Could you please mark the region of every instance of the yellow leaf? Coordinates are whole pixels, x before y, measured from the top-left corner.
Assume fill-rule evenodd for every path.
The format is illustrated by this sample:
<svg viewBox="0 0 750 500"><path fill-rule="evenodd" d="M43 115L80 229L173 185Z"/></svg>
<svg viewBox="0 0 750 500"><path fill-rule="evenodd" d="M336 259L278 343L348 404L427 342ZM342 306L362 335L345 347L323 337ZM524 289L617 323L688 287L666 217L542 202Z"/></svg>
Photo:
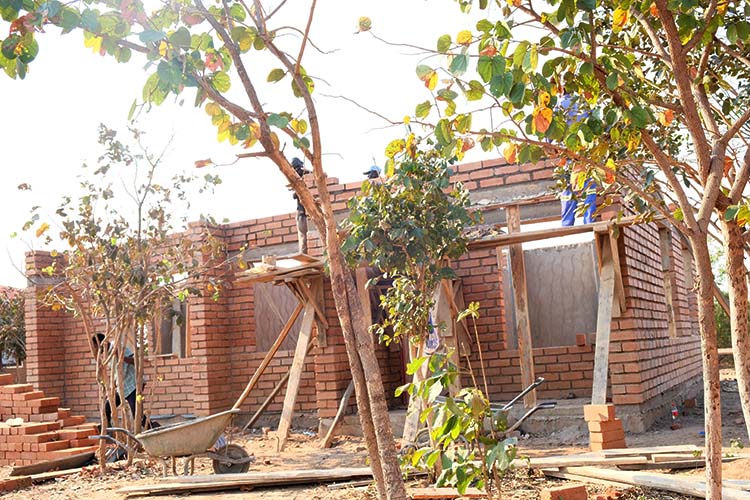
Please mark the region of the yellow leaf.
<svg viewBox="0 0 750 500"><path fill-rule="evenodd" d="M517 145L514 143L508 143L503 147L502 153L506 161L511 164L515 163L517 159Z"/></svg>
<svg viewBox="0 0 750 500"><path fill-rule="evenodd" d="M410 123L410 117L407 115L405 115L403 119L403 123L406 125L409 125Z"/></svg>
<svg viewBox="0 0 750 500"><path fill-rule="evenodd" d="M395 164L394 160L391 158L386 161L385 166L385 174L388 178L393 176L395 172Z"/></svg>
<svg viewBox="0 0 750 500"><path fill-rule="evenodd" d="M658 10L656 4L652 2L649 8L650 14L654 17L658 17Z"/></svg>
<svg viewBox="0 0 750 500"><path fill-rule="evenodd" d="M658 114L658 119L661 125L666 127L670 125L674 118L674 113L673 111L669 109L665 111Z"/></svg>
<svg viewBox="0 0 750 500"><path fill-rule="evenodd" d="M35 233L37 238L42 236L49 228L50 227L48 223L42 223L38 228Z"/></svg>
<svg viewBox="0 0 750 500"><path fill-rule="evenodd" d="M102 53L102 46L103 38L96 36L92 36L84 38L84 43L85 47L91 48L92 52L100 54Z"/></svg>
<svg viewBox="0 0 750 500"><path fill-rule="evenodd" d="M363 16L359 18L358 23L358 28L359 32L363 32L367 31L371 29L372 23L370 18L365 16Z"/></svg>
<svg viewBox="0 0 750 500"><path fill-rule="evenodd" d="M538 103L540 107L547 107L550 101L550 96L547 92L543 91L542 90L539 94L538 99Z"/></svg>
<svg viewBox="0 0 750 500"><path fill-rule="evenodd" d="M408 152L410 156L414 157L416 153L415 135L412 133L410 133L407 138L405 146L405 148Z"/></svg>
<svg viewBox="0 0 750 500"><path fill-rule="evenodd" d="M385 150L386 157L391 159L395 157L400 152L404 151L406 144L403 139L397 139L390 142L387 146Z"/></svg>
<svg viewBox="0 0 750 500"><path fill-rule="evenodd" d="M461 45L467 46L471 44L472 40L472 33L468 30L463 30L458 33L456 40L457 43Z"/></svg>
<svg viewBox="0 0 750 500"><path fill-rule="evenodd" d="M215 116L220 115L222 111L220 106L217 104L212 102L208 102L210 103L206 104L205 109L206 113L210 115L211 116Z"/></svg>
<svg viewBox="0 0 750 500"><path fill-rule="evenodd" d="M231 125L231 121L229 119L222 121L218 127L218 131L220 134L228 130L230 130L229 129Z"/></svg>
<svg viewBox="0 0 750 500"><path fill-rule="evenodd" d="M456 140L455 152L455 156L458 161L462 161L464 156L464 152L463 147L464 141L461 137Z"/></svg>
<svg viewBox="0 0 750 500"><path fill-rule="evenodd" d="M540 106L534 109L533 113L532 124L532 132L544 134L548 130L552 120L552 109L545 107Z"/></svg>
<svg viewBox="0 0 750 500"><path fill-rule="evenodd" d="M619 32L628 24L629 20L629 10L621 8L617 8L614 12L613 17L613 30L615 33Z"/></svg>
<svg viewBox="0 0 750 500"><path fill-rule="evenodd" d="M437 72L434 71L430 73L429 78L425 78L425 86L430 90L434 90L438 81L438 77Z"/></svg>
<svg viewBox="0 0 750 500"><path fill-rule="evenodd" d="M720 0L717 4L717 12L722 15L726 13L729 1L727 0Z"/></svg>
<svg viewBox="0 0 750 500"><path fill-rule="evenodd" d="M166 57L168 49L169 48L167 43L163 39L160 43L159 48L159 55L162 57Z"/></svg>

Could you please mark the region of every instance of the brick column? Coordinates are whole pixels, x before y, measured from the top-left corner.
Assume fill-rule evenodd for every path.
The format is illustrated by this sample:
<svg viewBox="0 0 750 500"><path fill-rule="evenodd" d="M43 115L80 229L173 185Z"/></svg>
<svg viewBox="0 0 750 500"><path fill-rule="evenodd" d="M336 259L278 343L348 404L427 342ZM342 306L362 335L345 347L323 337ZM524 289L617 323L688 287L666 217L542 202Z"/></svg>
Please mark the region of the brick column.
<svg viewBox="0 0 750 500"><path fill-rule="evenodd" d="M25 293L26 356L27 382L33 384L39 389L44 391L47 396L65 398L65 373L66 345L64 332L66 319L66 314L62 311L54 311L43 303L44 294L56 280L41 271L56 260L48 252L36 252L26 253L26 270L28 284Z"/></svg>

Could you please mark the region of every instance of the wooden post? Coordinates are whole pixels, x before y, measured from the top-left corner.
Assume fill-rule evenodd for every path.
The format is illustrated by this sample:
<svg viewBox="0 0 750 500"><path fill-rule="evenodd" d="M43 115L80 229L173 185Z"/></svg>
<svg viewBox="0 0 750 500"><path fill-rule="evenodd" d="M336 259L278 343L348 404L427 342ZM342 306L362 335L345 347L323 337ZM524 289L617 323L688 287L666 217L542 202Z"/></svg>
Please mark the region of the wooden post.
<svg viewBox="0 0 750 500"><path fill-rule="evenodd" d="M342 398L336 415L326 435L321 443L321 448L328 448L331 444L334 436L336 428L340 422L349 403L349 401L353 393L354 389L353 381L350 382Z"/></svg>
<svg viewBox="0 0 750 500"><path fill-rule="evenodd" d="M607 392L608 364L612 314L614 301L615 283L615 274L611 248L611 239L602 237L600 250L601 262L597 323L596 340L592 394L592 404L605 404Z"/></svg>
<svg viewBox="0 0 750 500"><path fill-rule="evenodd" d="M357 289L363 309L365 313L365 319L369 327L371 323L372 313L372 308L370 296L370 291L365 287L368 280L367 275L367 269L364 267L360 267L355 270L355 278Z"/></svg>
<svg viewBox="0 0 750 500"><path fill-rule="evenodd" d="M243 428L243 432L254 425L260 417L270 405L280 391L288 381L291 371L291 366L290 368L274 388L248 422L247 422ZM314 346L314 342L310 342L308 346L307 352L308 356Z"/></svg>
<svg viewBox="0 0 750 500"><path fill-rule="evenodd" d="M511 272L511 278L514 295L516 326L520 363L522 386L527 387L535 381L535 374L528 305L525 266L522 243L511 244L509 248ZM519 206L511 206L506 209L507 221L507 226L510 233L519 233L521 224ZM536 396L535 391L530 391L524 398L524 404L527 409L536 405ZM502 256L500 250L498 247L498 264Z"/></svg>
<svg viewBox="0 0 750 500"><path fill-rule="evenodd" d="M450 353L449 360L456 368L460 374L461 368L459 345L457 338L457 329L454 320L455 316L452 312L451 303L453 293L451 281L446 280L442 280L435 293L434 298L434 307L432 313L433 320L437 327L444 325L445 329L438 331L442 346L446 353ZM461 382L460 377L456 377L454 383L449 386L449 395L454 396L461 390Z"/></svg>
<svg viewBox="0 0 750 500"><path fill-rule="evenodd" d="M419 416L422 410L421 399L419 396L415 397L410 396L406 414L402 436L403 440L410 443L415 441L419 427ZM408 343L409 349L409 360L410 362L424 355L425 342L422 341L418 344ZM416 384L426 379L427 371L427 363L424 363L412 376L412 383Z"/></svg>
<svg viewBox="0 0 750 500"><path fill-rule="evenodd" d="M233 409L239 408L246 399L255 385L278 350L293 326L303 307L300 302L292 314L276 340L264 358L243 392L234 405Z"/></svg>
<svg viewBox="0 0 750 500"><path fill-rule="evenodd" d="M311 336L312 328L315 317L315 309L312 302L308 301L305 305L304 313L300 332L291 369L280 422L277 433L279 439L278 446L279 451L283 450L287 440L300 383L302 373L308 345Z"/></svg>
<svg viewBox="0 0 750 500"><path fill-rule="evenodd" d="M671 338L677 338L677 320L678 318L676 304L676 282L674 265L672 259L672 236L670 227L659 227L659 233L661 260L661 265L664 278L664 291L667 310L668 328L669 334Z"/></svg>

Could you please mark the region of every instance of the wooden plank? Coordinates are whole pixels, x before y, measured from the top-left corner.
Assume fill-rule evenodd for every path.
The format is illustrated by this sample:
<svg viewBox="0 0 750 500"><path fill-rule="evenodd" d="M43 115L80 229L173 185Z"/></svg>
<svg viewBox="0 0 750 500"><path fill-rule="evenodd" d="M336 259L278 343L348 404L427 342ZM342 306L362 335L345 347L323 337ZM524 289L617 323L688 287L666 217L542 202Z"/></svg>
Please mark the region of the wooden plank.
<svg viewBox="0 0 750 500"><path fill-rule="evenodd" d="M660 470L669 469L673 470L680 469L693 469L705 467L705 459L696 459L694 458L689 460L669 461L656 463L652 462L644 464L637 464L629 465L627 464L618 466L619 469L631 471L644 470Z"/></svg>
<svg viewBox="0 0 750 500"><path fill-rule="evenodd" d="M354 391L354 386L353 381L350 381L344 394L340 402L337 413L326 435L321 443L321 448L329 448L335 435L335 431L343 416L349 404L350 399Z"/></svg>
<svg viewBox="0 0 750 500"><path fill-rule="evenodd" d="M580 466L610 466L647 464L649 462L647 458L642 456L635 456L607 458L593 454L583 454L579 455L568 455L534 458L527 460L514 460L513 465L516 467L529 467L538 469Z"/></svg>
<svg viewBox="0 0 750 500"><path fill-rule="evenodd" d="M624 282L622 275L621 261L620 257L618 241L621 231L617 231L617 238L615 235L615 227L610 227L608 231L615 273L615 289L619 307L618 316L627 311L626 297L625 293Z"/></svg>
<svg viewBox="0 0 750 500"><path fill-rule="evenodd" d="M37 484L45 482L54 479L68 476L78 474L83 470L80 466L76 468L62 470L50 471L37 474L34 474L30 476L32 484Z"/></svg>
<svg viewBox="0 0 750 500"><path fill-rule="evenodd" d="M235 403L232 409L238 409L244 402L256 384L285 339L303 308L303 306L300 302L294 311L269 351L268 351L245 388L243 392Z"/></svg>
<svg viewBox="0 0 750 500"><path fill-rule="evenodd" d="M322 304L322 314L325 314L325 305L324 282L322 275L314 278L310 279L311 289L316 304ZM327 331L328 329L327 318L325 322L321 320L319 316L316 316L317 342L318 347L323 348L327 347Z"/></svg>
<svg viewBox="0 0 750 500"><path fill-rule="evenodd" d="M308 284L307 280L298 280L299 285L298 288L302 293L307 300L307 301L311 303L315 311L317 317L316 320L322 322L324 327L327 329L329 326L327 319L323 310L316 297L316 293L312 289L312 284Z"/></svg>
<svg viewBox="0 0 750 500"><path fill-rule="evenodd" d="M655 217L649 221L645 221L641 218L636 216L622 217L619 221L609 221L605 223L601 222L571 226L563 226L514 234L504 234L491 238L470 241L468 245L469 249L493 248L507 246L512 244L543 240L583 233L592 232L597 225L606 224L615 225L620 227L645 223L664 221L664 217Z"/></svg>
<svg viewBox="0 0 750 500"><path fill-rule="evenodd" d="M706 498L706 486L705 481L695 481L684 479L677 475L650 473L639 471L624 471L587 467L569 467L562 472L569 472L576 475L598 479L623 483L641 487L653 488L702 498ZM722 487L722 498L726 500L748 500L748 495L743 491L727 487Z"/></svg>
<svg viewBox="0 0 750 500"><path fill-rule="evenodd" d="M516 331L518 346L522 389L534 383L535 374L528 305L525 264L522 243L511 244L509 251L510 255L511 277L515 307ZM513 206L506 209L508 224L509 233L520 233L521 229L520 213L518 206ZM535 391L530 391L524 398L524 404L527 409L536 405L536 396Z"/></svg>
<svg viewBox="0 0 750 500"><path fill-rule="evenodd" d="M485 491L480 489L471 487L466 489L465 493L459 493L456 488L444 487L426 487L416 488L407 488L407 495L414 500L450 499L463 498L486 498L487 494Z"/></svg>
<svg viewBox="0 0 750 500"><path fill-rule="evenodd" d="M8 475L12 476L33 475L55 470L70 469L76 468L85 465L94 458L94 452L88 452L67 457L39 462L34 464L14 467Z"/></svg>
<svg viewBox="0 0 750 500"><path fill-rule="evenodd" d="M265 411L288 381L291 370L291 366L290 368L274 388L251 418L245 425L243 428L244 431L253 426L258 419ZM315 344L311 341L308 346L307 354L309 354Z"/></svg>
<svg viewBox="0 0 750 500"><path fill-rule="evenodd" d="M605 404L607 392L608 364L613 302L614 304L614 290L615 284L614 267L610 245L609 238L602 240L602 267L600 276L595 354L591 404Z"/></svg>
<svg viewBox="0 0 750 500"><path fill-rule="evenodd" d="M676 293L676 282L674 266L672 259L672 241L671 228L667 227L659 227L659 236L661 260L661 266L664 277L664 293L667 310L668 326L668 331L671 338L677 338L677 324Z"/></svg>
<svg viewBox="0 0 750 500"><path fill-rule="evenodd" d="M683 453L702 452L703 448L693 445L672 445L668 446L660 446L635 448L633 447L625 449L605 450L598 453L605 457L642 455L649 456L658 454L671 453Z"/></svg>
<svg viewBox="0 0 750 500"><path fill-rule="evenodd" d="M127 496L140 496L156 494L200 492L229 490L249 487L278 486L301 484L310 484L340 481L357 478L369 478L373 476L370 467L359 468L338 468L330 470L313 469L309 470L276 471L262 472L250 472L238 474L169 477L155 484L134 485L121 488L117 492Z"/></svg>
<svg viewBox="0 0 750 500"><path fill-rule="evenodd" d="M277 435L279 439L278 446L278 450L282 451L286 444L297 397L308 346L310 340L315 314L315 308L312 302L308 301L305 306L304 314L294 358L292 364L279 426L277 431Z"/></svg>
<svg viewBox="0 0 750 500"><path fill-rule="evenodd" d="M632 488L631 484L617 482L577 475L564 470L550 469L543 469L542 471L546 476L593 484L597 484L617 488Z"/></svg>

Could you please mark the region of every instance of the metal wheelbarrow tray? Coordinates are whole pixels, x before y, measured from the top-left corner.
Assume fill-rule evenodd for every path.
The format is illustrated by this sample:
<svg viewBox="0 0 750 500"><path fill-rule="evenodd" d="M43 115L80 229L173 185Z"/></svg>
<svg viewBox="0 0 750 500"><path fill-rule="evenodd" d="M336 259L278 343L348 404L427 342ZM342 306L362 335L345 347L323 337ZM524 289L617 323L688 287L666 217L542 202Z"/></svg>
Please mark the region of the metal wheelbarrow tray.
<svg viewBox="0 0 750 500"><path fill-rule="evenodd" d="M226 444L222 434L239 409L231 409L226 411L191 421L175 424L150 430L134 435L125 429L119 428L107 428L108 434L94 437L108 440L125 449L133 449L109 435L112 431L124 433L135 442L148 455L158 459L185 457L190 458L185 464L185 475L192 468L194 458L204 456L213 459L213 468L216 473L233 473L246 472L254 457L248 454L244 448L235 444Z"/></svg>

